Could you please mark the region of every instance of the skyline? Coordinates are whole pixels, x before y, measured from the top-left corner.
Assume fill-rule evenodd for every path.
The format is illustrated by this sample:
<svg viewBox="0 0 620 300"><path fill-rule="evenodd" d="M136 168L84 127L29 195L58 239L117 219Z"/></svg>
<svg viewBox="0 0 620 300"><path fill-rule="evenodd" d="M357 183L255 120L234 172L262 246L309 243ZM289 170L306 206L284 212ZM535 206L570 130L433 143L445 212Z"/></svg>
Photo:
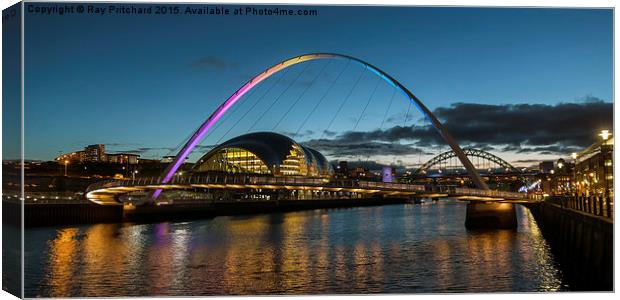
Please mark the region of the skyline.
<svg viewBox="0 0 620 300"><path fill-rule="evenodd" d="M254 75L286 58L310 52L337 52L361 58L382 69L405 85L433 111L464 148L470 145L488 149L509 161L565 156L596 141L596 131L612 127L612 10L595 9L399 8L373 7L372 11L364 7L316 7L319 16L284 18L280 17L174 16L54 16L26 15L26 113L31 129L26 129L26 158L50 160L59 153L80 150L83 145L101 143L112 146L112 150L138 153L147 158L165 155L202 123L219 104ZM394 101L394 108L382 113L390 99L390 90L364 74L348 106L350 114L334 119L333 128L298 128L296 111L311 107L339 71L346 69L341 90L334 91L332 99L342 99L362 69L319 62L292 70L281 81L291 87L281 100L284 104L294 102L307 86L313 86L289 117L284 117L273 126L281 133L303 133L293 137L325 152L329 159L339 159L329 153L335 146L350 145L344 152L353 160L396 162L397 155L405 165L421 162L447 149L423 121L420 113L412 109L404 123L402 113L410 109L404 101ZM206 138L201 145L211 145L243 133L255 120L242 120L235 129L221 136L237 115L232 114L218 134ZM377 89L367 118L352 108L363 107L372 89ZM330 122L329 106L324 112L310 117L310 125ZM256 89L255 101L272 84L283 91L288 86L278 86L278 77ZM378 155L358 146L371 143L389 155ZM523 118L546 115L553 116L545 121ZM498 118L506 122L499 123L506 135L497 134ZM462 116L477 113L475 122ZM314 83L313 78L322 75L327 79ZM287 112L287 105L270 113ZM239 116L248 107L240 103ZM194 151L193 159L202 155L203 151ZM332 141L324 141L326 129ZM264 99L277 98L275 91ZM258 127L274 125L258 122Z"/></svg>

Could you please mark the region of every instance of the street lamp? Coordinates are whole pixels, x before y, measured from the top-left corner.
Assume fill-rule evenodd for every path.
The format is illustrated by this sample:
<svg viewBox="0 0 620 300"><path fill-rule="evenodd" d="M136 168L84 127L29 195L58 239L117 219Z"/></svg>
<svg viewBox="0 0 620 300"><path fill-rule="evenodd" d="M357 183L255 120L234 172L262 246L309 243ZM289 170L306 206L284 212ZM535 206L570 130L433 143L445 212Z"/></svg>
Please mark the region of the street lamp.
<svg viewBox="0 0 620 300"><path fill-rule="evenodd" d="M608 192L609 188L607 176L607 163L606 163L608 151L605 144L600 146L600 156L599 161L602 160L604 191L603 193L607 209L607 216L610 216L610 201ZM602 130L599 136L601 136L604 142L610 138L611 134L608 130Z"/></svg>
<svg viewBox="0 0 620 300"><path fill-rule="evenodd" d="M572 175L573 183L571 183L571 188L573 189L573 193L575 196L577 192L578 194L577 188L579 185L579 183L577 179L577 167L578 169L577 160L577 154L578 153L574 152L572 154L571 152L571 157L573 160L573 166ZM577 187L576 188L574 182L576 182Z"/></svg>
<svg viewBox="0 0 620 300"><path fill-rule="evenodd" d="M66 178L67 174L67 167L69 163L69 160L65 160L64 163L65 166L64 171L64 175Z"/></svg>
<svg viewBox="0 0 620 300"><path fill-rule="evenodd" d="M132 172L132 179L135 180L135 176L138 172L138 170L134 170L134 172Z"/></svg>

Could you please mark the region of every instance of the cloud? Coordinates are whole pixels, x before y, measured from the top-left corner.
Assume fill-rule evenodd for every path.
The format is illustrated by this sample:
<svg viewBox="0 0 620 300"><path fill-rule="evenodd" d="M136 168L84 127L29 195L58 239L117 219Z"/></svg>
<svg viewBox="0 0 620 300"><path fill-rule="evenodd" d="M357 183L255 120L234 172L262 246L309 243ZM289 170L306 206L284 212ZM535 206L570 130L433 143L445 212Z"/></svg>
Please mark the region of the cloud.
<svg viewBox="0 0 620 300"><path fill-rule="evenodd" d="M123 143L114 142L110 143L102 143L107 147L111 147L109 146L116 147L125 147L134 146L138 146L141 144L137 143Z"/></svg>
<svg viewBox="0 0 620 300"><path fill-rule="evenodd" d="M366 141L352 142L345 137L340 136L340 137L333 139L316 139L303 142L301 143L304 145L322 152L327 155L338 157L373 156L378 155L400 155L423 154L429 154L420 149L406 144L378 142Z"/></svg>
<svg viewBox="0 0 620 300"><path fill-rule="evenodd" d="M448 107L439 107L433 111L462 147L470 147L489 151L548 154L565 154L580 151L597 140L596 131L613 128L613 104L593 97L589 97L577 103L561 103L553 105L543 104L504 104L498 105L467 103L455 103ZM429 125L420 125L402 126L398 125L390 128L370 131L348 131L343 133L329 132L324 135L331 139L319 139L307 141L307 145L332 155L343 157L348 156L401 155L427 153L423 149L446 147L445 143L435 128Z"/></svg>
<svg viewBox="0 0 620 300"><path fill-rule="evenodd" d="M217 146L215 145L196 145L194 149L195 152L200 152L205 153L211 150Z"/></svg>
<svg viewBox="0 0 620 300"><path fill-rule="evenodd" d="M111 152L118 153L138 154L140 155L153 151L158 151L162 150L167 151L171 151L175 150L174 148L166 147L140 147L138 148L131 149L127 150L123 150L113 151Z"/></svg>
<svg viewBox="0 0 620 300"><path fill-rule="evenodd" d="M315 132L312 130L307 129L297 133L295 132L290 132L288 131L280 132L284 135L290 137L294 139L303 138L303 137L313 135Z"/></svg>
<svg viewBox="0 0 620 300"><path fill-rule="evenodd" d="M365 161L359 160L357 161L347 161L347 166L349 170L355 169L357 167L362 167L367 169L371 171L379 171L383 169L383 167L390 166L394 167L398 173L404 172L407 168L400 161L395 164L386 164L382 163L372 160L367 160ZM339 161L335 160L329 162L336 167L339 163Z"/></svg>
<svg viewBox="0 0 620 300"><path fill-rule="evenodd" d="M508 104L498 105L467 103L457 103L447 107L439 107L433 112L463 148L467 146L490 151L497 150L505 152L552 154L564 154L578 151L597 141L596 131L613 128L613 104L596 98L590 98L578 103L561 103L553 105L541 104ZM393 143L411 140L417 147L434 147L446 145L436 129L429 125L398 126L366 132L348 131L337 136L334 143L338 145L354 145L371 142L376 143Z"/></svg>
<svg viewBox="0 0 620 300"><path fill-rule="evenodd" d="M198 68L213 69L220 71L233 67L234 64L227 61L221 58L220 58L213 56L208 56L197 60L192 63L192 67L193 66Z"/></svg>
<svg viewBox="0 0 620 300"><path fill-rule="evenodd" d="M328 130L323 130L323 134L328 137L332 137L337 135L337 132Z"/></svg>
<svg viewBox="0 0 620 300"><path fill-rule="evenodd" d="M523 165L524 164L537 165L542 161L538 159L522 159L518 160L515 160L511 162L515 164L519 164Z"/></svg>
<svg viewBox="0 0 620 300"><path fill-rule="evenodd" d="M464 103L457 103L450 106L437 108L434 113L443 123L457 140L462 143L478 143L490 145L507 145L519 147L524 151L539 151L564 152L568 149L583 148L596 141L596 132L605 128L609 129L613 127L613 104L589 97L584 103L560 103L555 105L537 104L517 104L495 105ZM440 142L438 135L434 134L427 128L427 138L432 139L436 144Z"/></svg>

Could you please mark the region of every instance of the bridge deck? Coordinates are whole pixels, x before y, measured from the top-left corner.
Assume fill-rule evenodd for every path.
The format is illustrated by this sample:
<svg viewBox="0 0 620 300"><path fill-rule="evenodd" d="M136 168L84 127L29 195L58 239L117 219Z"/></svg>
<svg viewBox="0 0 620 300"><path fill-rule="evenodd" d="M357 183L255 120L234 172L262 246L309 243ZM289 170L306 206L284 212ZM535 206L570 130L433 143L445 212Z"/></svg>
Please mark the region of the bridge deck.
<svg viewBox="0 0 620 300"><path fill-rule="evenodd" d="M521 193L465 188L447 187L429 188L423 185L418 185L395 183L361 181L353 179L337 179L290 177L272 177L245 175L209 175L205 176L198 176L176 177L168 183L161 185L161 178L156 177L140 178L129 180L112 180L96 183L88 187L86 193L87 199L99 204L119 204L118 196L136 191L169 190L179 190L200 188L217 189L255 189L278 190L308 190L338 192L350 192L362 194L379 194L395 196L442 197L451 197L467 201L500 201L531 202L535 200L531 196Z"/></svg>

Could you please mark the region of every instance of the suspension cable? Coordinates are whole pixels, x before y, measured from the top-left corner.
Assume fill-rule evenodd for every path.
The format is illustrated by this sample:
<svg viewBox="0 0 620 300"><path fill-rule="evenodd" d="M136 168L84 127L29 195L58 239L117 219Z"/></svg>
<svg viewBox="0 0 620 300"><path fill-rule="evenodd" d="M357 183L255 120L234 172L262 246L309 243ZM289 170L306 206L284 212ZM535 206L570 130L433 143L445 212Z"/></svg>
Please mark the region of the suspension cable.
<svg viewBox="0 0 620 300"><path fill-rule="evenodd" d="M297 81L305 71L308 67L311 64L305 64L305 65L295 78L282 92L279 96L275 98L275 99L271 104L261 115L252 125L247 131L246 133L250 132L259 122L271 109L280 99Z"/></svg>
<svg viewBox="0 0 620 300"><path fill-rule="evenodd" d="M171 156L178 152L183 145L192 137L194 133L200 126L200 124L196 129L190 132L180 143L176 145L176 147L170 150L166 155L167 156Z"/></svg>
<svg viewBox="0 0 620 300"><path fill-rule="evenodd" d="M393 92L391 97L390 100L389 104L385 112L380 126L380 130L382 130L383 126L388 114L391 107L396 94L396 90L397 89L393 88Z"/></svg>
<svg viewBox="0 0 620 300"><path fill-rule="evenodd" d="M311 116L316 110L329 93L335 85L341 76L348 67L351 61L352 60L347 60L347 64L345 66L339 73L335 79L331 84L311 111L306 117L295 133L295 135L297 135L305 125Z"/></svg>
<svg viewBox="0 0 620 300"><path fill-rule="evenodd" d="M245 120L245 118L264 98L276 85L278 85L288 72L291 69L287 68L283 72L281 76L265 91L257 101L255 101L253 105L245 112L243 116L236 121L234 125L227 130L225 134L221 136L215 144L217 145L225 136L243 120Z"/></svg>
<svg viewBox="0 0 620 300"><path fill-rule="evenodd" d="M236 105L231 112L225 115L223 119L216 123L216 124L212 130L205 137L205 141L208 136L212 136L214 132L216 132L217 129L221 127L221 125L225 123L227 119L229 119L231 115L235 115L233 114L243 105ZM183 145L193 136L193 133L202 125L199 125L195 130L190 132L190 134L181 141L176 147L169 151L166 155L169 156L175 154L173 153L178 153L178 152ZM246 97L246 100L250 98L255 94L257 89L253 89ZM248 101L243 101L246 102Z"/></svg>
<svg viewBox="0 0 620 300"><path fill-rule="evenodd" d="M412 107L412 103L413 102L409 101L409 104L407 112L405 118L404 122L403 127L406 127L406 122L407 124L408 116L410 111L411 105Z"/></svg>
<svg viewBox="0 0 620 300"><path fill-rule="evenodd" d="M353 131L355 131L361 120L374 95L378 88L379 84L381 81L382 80L378 78L374 88L367 101L361 113L359 118L357 120L353 129Z"/></svg>
<svg viewBox="0 0 620 300"><path fill-rule="evenodd" d="M363 75L367 69L366 65L363 70L361 72L352 88L347 95L330 121L327 127L322 133L320 139L322 139L331 126L338 115L342 109L344 105L348 100L353 92L355 88L358 84L363 76Z"/></svg>
<svg viewBox="0 0 620 300"><path fill-rule="evenodd" d="M306 87L298 97L288 109L282 116L278 122L276 123L272 129L272 131L276 131L275 130L281 123L291 111L303 97L306 93L314 84L320 77L321 76L328 65L331 64L332 60L330 60L326 63L325 63L317 75Z"/></svg>
<svg viewBox="0 0 620 300"><path fill-rule="evenodd" d="M214 127L211 131L212 134L214 132L219 128L229 119L231 115L233 115L246 103L250 103L249 99L255 94L257 93L258 88L256 88L251 90L249 94L243 97L246 99L237 105L234 105L230 112L226 113L224 117L220 121L216 123Z"/></svg>

